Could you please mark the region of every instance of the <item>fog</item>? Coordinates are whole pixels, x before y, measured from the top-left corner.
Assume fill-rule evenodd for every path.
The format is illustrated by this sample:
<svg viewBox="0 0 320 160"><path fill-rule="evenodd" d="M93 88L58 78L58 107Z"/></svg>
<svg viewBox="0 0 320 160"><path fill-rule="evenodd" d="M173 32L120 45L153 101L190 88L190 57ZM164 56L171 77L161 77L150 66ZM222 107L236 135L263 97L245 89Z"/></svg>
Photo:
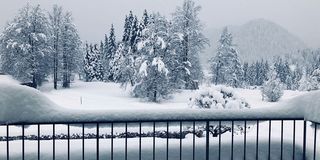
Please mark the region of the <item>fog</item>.
<svg viewBox="0 0 320 160"><path fill-rule="evenodd" d="M258 18L263 18L274 22L282 26L302 39L307 44L311 47L320 47L320 0L230 0L195 0L197 4L202 5L202 10L200 14L201 19L205 25L206 30L222 27L226 25L240 25L245 23L250 20ZM31 0L29 4L40 4L43 9L51 10L53 4L61 5L64 9L72 12L76 24L80 33L82 40L90 42L97 42L103 39L104 34L108 33L111 23L115 25L118 40L123 31L123 23L125 15L131 10L137 15L141 16L144 9L146 9L150 12L159 12L170 18L171 14L175 10L176 6L181 4L184 0L107 0L92 0L88 1L70 0ZM18 13L18 9L24 6L29 1L25 0L0 1L0 31L2 31L6 23L12 19Z"/></svg>

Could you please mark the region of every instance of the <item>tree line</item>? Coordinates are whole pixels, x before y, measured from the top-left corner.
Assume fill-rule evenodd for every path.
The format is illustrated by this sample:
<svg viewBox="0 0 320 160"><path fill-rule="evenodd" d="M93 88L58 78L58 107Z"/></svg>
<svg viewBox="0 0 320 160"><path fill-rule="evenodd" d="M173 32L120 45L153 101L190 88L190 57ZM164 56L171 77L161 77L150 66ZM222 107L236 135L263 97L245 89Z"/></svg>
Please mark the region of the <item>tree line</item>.
<svg viewBox="0 0 320 160"><path fill-rule="evenodd" d="M273 61L262 60L251 63L246 62L242 63L239 58L239 54L233 41L232 34L225 28L220 37L216 55L208 62L210 63L211 79L213 84L223 84L234 87L241 87L245 88L251 86L262 86L269 81L276 81L281 84L283 89L294 90L316 90L320 88L320 49L315 50L309 49L302 50L297 53L290 55L274 57Z"/></svg>
<svg viewBox="0 0 320 160"><path fill-rule="evenodd" d="M203 73L199 61L199 55L203 50L206 44L208 44L208 40L202 33L203 27L198 16L201 7L196 5L192 0L185 0L182 6L178 7L172 15L171 21L159 13L149 13L145 10L142 17L138 18L131 10L124 20L124 26L121 41L116 41L113 24L111 26L110 33L105 35L105 39L99 44L86 44L84 66L84 76L86 81L96 80L120 83L124 86L131 88L133 96L143 98L155 102L166 98L169 94L178 89L197 89L199 84L203 77Z"/></svg>
<svg viewBox="0 0 320 160"><path fill-rule="evenodd" d="M198 89L199 85L205 76L200 65L199 55L209 42L203 33L203 26L199 18L200 7L191 0L186 0L172 13L172 17L168 18L158 13L148 13L147 9L139 19L131 10L124 18L124 25L122 37L117 40L113 24L102 41L98 44L82 43L72 18L72 14L55 5L52 10L47 13L38 6L27 5L21 9L16 17L8 23L0 38L1 67L4 72L23 82L31 82L36 88L48 79L52 79L54 88L57 89L59 82L62 87L68 88L75 74L79 74L80 78L88 82L92 81L115 82L131 89L132 96L156 102L167 98L172 93L180 89ZM299 57L293 56L275 57L273 61L262 60L251 63L241 61L231 33L225 28L221 34L216 51L208 63L210 63L211 83L216 85L221 84L229 86L246 88L252 86L262 86L267 89L267 84L274 87L280 86L284 89L301 90L314 90L320 88L320 50L305 50L299 51Z"/></svg>
<svg viewBox="0 0 320 160"><path fill-rule="evenodd" d="M62 7L55 5L52 10L47 14L39 5L33 6L28 4L19 11L18 15L11 21L7 25L0 38L1 67L4 72L23 82L32 82L33 87L35 88L43 83L47 77L53 75L54 88L57 88L57 82L61 80L62 82L62 86L66 88L70 86L72 74L80 70L82 58L81 43L75 24L74 25L71 13L63 11Z"/></svg>

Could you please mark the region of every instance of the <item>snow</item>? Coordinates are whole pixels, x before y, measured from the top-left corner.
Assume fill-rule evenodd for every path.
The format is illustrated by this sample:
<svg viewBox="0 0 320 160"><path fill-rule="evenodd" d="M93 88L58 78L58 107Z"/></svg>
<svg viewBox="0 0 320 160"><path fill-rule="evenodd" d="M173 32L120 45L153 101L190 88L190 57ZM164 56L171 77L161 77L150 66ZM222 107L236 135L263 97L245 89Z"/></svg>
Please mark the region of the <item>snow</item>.
<svg viewBox="0 0 320 160"><path fill-rule="evenodd" d="M3 83L10 84L19 84L19 82L18 81L13 79L11 76L7 75L0 75L0 84L5 84Z"/></svg>
<svg viewBox="0 0 320 160"><path fill-rule="evenodd" d="M283 118L302 119L304 118L304 109L306 109L310 112L313 111L312 115L307 116L308 120L318 121L319 119L316 115L320 112L315 112L311 106L320 104L318 100L313 99L318 96L320 92L315 92L309 93L301 97L297 97L292 100L277 103L271 107L262 107L245 110L232 109L226 110L198 110L188 108L185 102L169 102L162 104L152 104L140 102L136 99L132 98L122 98L125 97L124 93L111 91L114 96L112 97L108 97L100 93L100 98L105 100L109 104L107 109L92 107L91 109L89 104L85 110L82 106L78 108L65 106L61 107L51 101L39 91L28 87L3 83L0 87L0 107L2 108L0 112L0 122L4 123L27 122L31 123L42 122L74 122L89 121L93 122L104 121L135 121L158 120L181 120L188 119L192 120L207 119L254 119L258 118L263 119L279 119ZM84 103L94 102L95 98L90 96L90 91L88 94L83 96L79 95ZM96 89L101 87L103 83L96 83L91 92ZM72 96L67 97L63 93L60 98L65 100ZM60 90L68 94L68 90ZM60 101L64 103L62 100L57 98L56 102ZM110 89L108 85L104 87ZM169 108L172 106L176 106L178 107ZM77 90L76 86L73 90ZM54 95L51 95L54 100ZM80 101L78 98L78 104ZM21 115L18 117L15 115Z"/></svg>
<svg viewBox="0 0 320 160"><path fill-rule="evenodd" d="M160 45L161 45L161 49L165 49L166 48L166 44L162 37L158 37L157 40L157 44Z"/></svg>
<svg viewBox="0 0 320 160"><path fill-rule="evenodd" d="M17 28L16 31L17 33L21 33L22 29L23 28Z"/></svg>
<svg viewBox="0 0 320 160"><path fill-rule="evenodd" d="M183 33L175 33L179 38L181 40L181 42L184 38L183 39L184 35Z"/></svg>
<svg viewBox="0 0 320 160"><path fill-rule="evenodd" d="M44 40L48 39L47 38L47 36L45 34L41 33L39 33L38 36L42 38Z"/></svg>
<svg viewBox="0 0 320 160"><path fill-rule="evenodd" d="M144 61L141 65L139 69L139 74L144 75L142 76L147 76L147 68L148 66L147 61Z"/></svg>
<svg viewBox="0 0 320 160"><path fill-rule="evenodd" d="M160 57L155 57L152 62L152 66L157 66L158 70L158 72L163 73L165 73L167 75L169 71L168 70L165 66L164 62L162 61Z"/></svg>
<svg viewBox="0 0 320 160"><path fill-rule="evenodd" d="M244 98L251 104L252 108L243 110L234 109L222 110L191 109L186 105L189 97L198 93L193 91L182 91L173 95L172 99L163 103L147 103L131 97L121 89L119 89L119 84L96 82L87 83L78 81L73 84L71 89L60 89L56 91L51 89L51 84L47 84L40 88L41 92L37 90L27 87L13 84L14 80L7 76L0 76L0 122L4 123L27 122L25 123L46 122L73 122L88 121L92 122L103 121L118 121L151 120L214 119L227 119L231 118L240 119L253 119L257 118L266 119L273 119L284 118L301 119L306 118L307 120L318 121L319 110L315 106L319 105L319 91L307 92L285 91L283 98L278 103L262 102L259 90L239 89L234 89L233 93L240 97ZM268 122L261 121L259 127L259 147L260 149L259 156L264 157L267 152L264 152L268 144ZM274 159L278 159L279 153L280 121L274 121L272 124L272 146ZM291 160L292 136L292 126L291 122L285 122L284 152ZM183 139L183 155L184 159L192 158L192 152L187 151L192 149L192 135L187 135L186 139ZM223 157L229 159L230 154L229 150L231 134L228 132L222 136L222 155L228 155ZM52 141L41 141L41 156L45 159L49 159L52 152ZM81 148L81 140L71 140L71 159L79 159ZM297 121L296 143L297 147L296 152L297 156L301 156L302 132L303 124ZM21 153L20 149L14 150L22 146L20 140L10 142L10 153L13 159L20 159ZM234 139L236 149L234 154L241 156L243 149L243 134L235 134ZM56 140L56 157L66 157L65 149L66 145L64 140ZM37 142L28 140L26 142L26 152L29 157L37 154ZM86 153L86 157L95 155L95 140L89 139L85 141ZM138 144L138 139L134 138L129 138L128 145L129 157L135 159L135 152L137 147L133 144ZM123 139L114 139L115 155L120 159L123 152ZM165 145L166 139L156 138L157 156L165 155L165 148L160 147ZM170 139L171 156L177 158L174 154L179 152L179 139ZM204 150L205 138L196 138L197 158ZM143 138L143 153L151 153L152 149L151 138ZM210 137L210 145L212 157L216 156L217 141L217 137ZM100 139L100 150L107 150L108 142L110 145L110 139ZM14 126L10 126L10 135L21 135L21 128ZM37 135L37 126L31 126L26 129L26 135ZM41 134L51 134L52 130L51 126L44 126L41 126ZM0 158L5 157L5 146L5 142L0 142ZM255 146L255 138L247 138L248 149ZM66 126L57 125L56 133L66 133ZM72 125L70 133L81 133L81 128ZM247 137L255 137L255 127L253 124ZM104 133L110 132L110 128L101 126L100 131ZM121 127L116 127L114 131L121 134L124 130ZM86 133L95 133L95 128L86 128ZM0 128L0 136L6 135L4 128ZM101 157L109 156L109 152L101 152ZM255 152L247 152L248 156L254 158ZM137 130L137 126L133 128L129 127L127 131ZM313 137L313 132L308 131L308 137ZM175 130L173 123L169 130ZM161 130L160 123L156 130ZM148 159L148 155L144 158Z"/></svg>

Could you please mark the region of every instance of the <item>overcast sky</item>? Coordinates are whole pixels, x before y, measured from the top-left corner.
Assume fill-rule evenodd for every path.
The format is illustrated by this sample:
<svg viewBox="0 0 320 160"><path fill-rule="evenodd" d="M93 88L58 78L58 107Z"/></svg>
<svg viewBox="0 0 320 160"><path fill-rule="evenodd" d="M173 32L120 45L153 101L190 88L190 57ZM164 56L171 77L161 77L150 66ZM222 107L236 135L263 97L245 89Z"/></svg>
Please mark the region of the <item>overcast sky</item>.
<svg viewBox="0 0 320 160"><path fill-rule="evenodd" d="M205 24L207 29L214 28L219 28L228 25L240 25L245 23L250 20L258 18L263 18L274 22L282 26L299 37L311 47L320 47L320 0L195 0L198 4L202 6L200 17ZM175 10L176 6L181 4L183 0L80 0L6 0L0 0L0 31L2 31L7 21L11 20L13 16L17 14L19 8L23 7L28 2L35 4L40 4L45 10L50 10L53 4L57 4L62 5L64 9L72 12L82 39L89 42L97 42L102 39L104 34L109 31L111 23L115 24L117 35L122 32L124 17L131 10L140 17L144 9L151 11L158 11L170 18L170 14Z"/></svg>

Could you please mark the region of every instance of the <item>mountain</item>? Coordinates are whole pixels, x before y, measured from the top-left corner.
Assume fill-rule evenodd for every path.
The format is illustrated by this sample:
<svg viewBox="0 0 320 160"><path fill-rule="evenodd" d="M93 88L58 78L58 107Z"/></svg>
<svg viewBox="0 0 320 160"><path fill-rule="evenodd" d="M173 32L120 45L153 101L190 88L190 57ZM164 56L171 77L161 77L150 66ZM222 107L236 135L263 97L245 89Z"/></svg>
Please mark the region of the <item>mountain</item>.
<svg viewBox="0 0 320 160"><path fill-rule="evenodd" d="M239 26L228 26L229 31L233 34L233 42L236 46L239 52L240 57L242 61L251 62L262 59L272 60L273 56L279 56L296 52L297 50L307 48L306 44L300 39L296 36L287 31L286 29L275 23L264 19L256 19L249 22L243 25ZM210 40L210 47L207 48L204 53L201 57L203 64L208 65L207 60L215 55L215 52L218 44L218 40L222 31L222 27L221 29L211 29L207 31L207 35Z"/></svg>

